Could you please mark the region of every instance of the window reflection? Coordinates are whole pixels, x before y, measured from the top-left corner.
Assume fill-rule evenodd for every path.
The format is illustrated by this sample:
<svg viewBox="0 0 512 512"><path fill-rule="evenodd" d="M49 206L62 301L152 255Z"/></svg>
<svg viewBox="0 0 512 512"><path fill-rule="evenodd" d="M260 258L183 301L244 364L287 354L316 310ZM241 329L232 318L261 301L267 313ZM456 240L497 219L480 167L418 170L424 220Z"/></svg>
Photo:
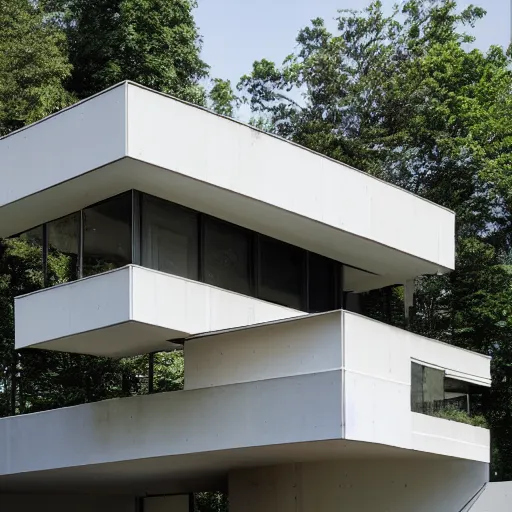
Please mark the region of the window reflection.
<svg viewBox="0 0 512 512"><path fill-rule="evenodd" d="M204 277L206 283L246 295L251 295L251 274L250 270L251 258L251 232L239 227L207 216L204 226L205 233L204 250Z"/></svg>
<svg viewBox="0 0 512 512"><path fill-rule="evenodd" d="M309 253L309 312L323 312L337 309L336 298L336 287L341 287L341 283L338 279L339 275L337 271L338 264L334 261L314 253Z"/></svg>
<svg viewBox="0 0 512 512"><path fill-rule="evenodd" d="M49 223L47 228L48 238L48 251L47 264L48 286L50 286L75 280L78 278L79 252L79 239L80 219L79 212L53 221Z"/></svg>
<svg viewBox="0 0 512 512"><path fill-rule="evenodd" d="M155 197L130 191L46 224L46 231L40 226L6 241L4 249L29 252L31 257L31 273L34 282L52 286L115 269L132 263L132 254L140 254L143 266L178 276L200 281L225 289L303 311L320 312L337 309L342 292L342 265L338 262L244 228ZM46 232L47 252L43 251L43 239Z"/></svg>
<svg viewBox="0 0 512 512"><path fill-rule="evenodd" d="M86 209L83 211L84 219L83 248L83 277L89 276L124 266L131 263L132 245L131 229L132 215L132 193L128 192Z"/></svg>
<svg viewBox="0 0 512 512"><path fill-rule="evenodd" d="M144 196L142 204L142 265L146 267L182 277L198 280L198 214L181 206L150 196Z"/></svg>
<svg viewBox="0 0 512 512"><path fill-rule="evenodd" d="M262 299L295 309L305 309L304 301L305 265L306 251L302 249L268 237L260 236L260 271L259 295Z"/></svg>
<svg viewBox="0 0 512 512"><path fill-rule="evenodd" d="M43 227L42 225L3 241L2 254L6 256L8 265L13 267L17 270L12 273L12 278L10 284L10 290L15 295L27 293L40 289L44 287L43 245Z"/></svg>

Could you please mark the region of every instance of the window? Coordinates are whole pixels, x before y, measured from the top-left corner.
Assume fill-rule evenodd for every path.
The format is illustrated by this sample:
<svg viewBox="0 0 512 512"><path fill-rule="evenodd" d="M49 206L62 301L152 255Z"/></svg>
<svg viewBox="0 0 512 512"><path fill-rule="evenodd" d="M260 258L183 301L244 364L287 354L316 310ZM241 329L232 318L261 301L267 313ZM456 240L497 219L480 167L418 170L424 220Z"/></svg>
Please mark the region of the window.
<svg viewBox="0 0 512 512"><path fill-rule="evenodd" d="M461 422L475 426L487 428L487 421L482 414L484 410L484 404L488 399L489 389L474 383L459 380L450 375L449 370L438 369L412 362L411 369L411 411L443 419Z"/></svg>
<svg viewBox="0 0 512 512"><path fill-rule="evenodd" d="M295 309L304 309L306 251L299 248L265 236L260 236L259 298L278 304Z"/></svg>
<svg viewBox="0 0 512 512"><path fill-rule="evenodd" d="M198 213L168 202L151 196L144 195L142 205L142 265L146 267L182 277L198 280Z"/></svg>
<svg viewBox="0 0 512 512"><path fill-rule="evenodd" d="M33 261L33 278L48 287L120 268L133 262L145 267L208 284L249 296L256 296L263 300L295 309L314 313L334 310L341 307L342 287L342 265L338 262L303 249L162 199L135 191L129 191L62 218L50 222L12 238L12 244L21 244L18 250L26 250L27 242ZM6 241L0 250L9 250Z"/></svg>
<svg viewBox="0 0 512 512"><path fill-rule="evenodd" d="M338 263L328 258L310 252L309 257L309 312L314 313L334 310L338 308L337 301L337 287L341 288L341 277L338 271Z"/></svg>
<svg viewBox="0 0 512 512"><path fill-rule="evenodd" d="M7 257L10 262L9 264L19 267L20 271L16 273L16 278L10 282L10 289L14 295L18 295L31 292L40 289L44 287L43 229L42 225L24 232L16 236L3 240L0 249L0 254Z"/></svg>
<svg viewBox="0 0 512 512"><path fill-rule="evenodd" d="M128 192L83 210L83 277L89 276L124 266L131 263L132 245L131 229L132 215L132 193Z"/></svg>
<svg viewBox="0 0 512 512"><path fill-rule="evenodd" d="M47 286L52 286L58 284L75 280L78 278L79 257L79 243L80 215L78 212L71 215L53 221L47 224L48 247L47 264Z"/></svg>
<svg viewBox="0 0 512 512"><path fill-rule="evenodd" d="M204 222L204 281L209 284L246 295L251 295L251 269L252 233L242 228L210 217L205 217Z"/></svg>
<svg viewBox="0 0 512 512"><path fill-rule="evenodd" d="M414 412L425 412L430 408L434 407L437 403L441 402L445 399L444 388L445 371L421 365L412 362L411 371L411 407Z"/></svg>

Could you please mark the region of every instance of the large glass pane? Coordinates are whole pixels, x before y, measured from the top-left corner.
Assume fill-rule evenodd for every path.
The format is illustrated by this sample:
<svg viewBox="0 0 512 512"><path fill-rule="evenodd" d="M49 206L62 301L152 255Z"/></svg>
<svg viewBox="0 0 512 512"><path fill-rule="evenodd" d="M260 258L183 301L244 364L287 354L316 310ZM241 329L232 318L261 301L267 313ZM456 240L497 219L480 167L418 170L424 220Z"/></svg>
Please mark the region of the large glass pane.
<svg viewBox="0 0 512 512"><path fill-rule="evenodd" d="M48 255L47 264L48 286L71 281L76 280L78 276L78 267L80 214L78 212L71 215L52 221L47 226L48 240Z"/></svg>
<svg viewBox="0 0 512 512"><path fill-rule="evenodd" d="M194 280L198 280L198 214L180 206L151 196L144 195L142 205L142 265L146 267Z"/></svg>
<svg viewBox="0 0 512 512"><path fill-rule="evenodd" d="M128 192L88 208L84 210L83 257L83 277L89 276L124 266L131 263L132 245L131 229L132 215L132 193Z"/></svg>
<svg viewBox="0 0 512 512"><path fill-rule="evenodd" d="M445 375L444 371L415 363L411 364L411 407L414 412L421 412L427 414L434 414L445 406Z"/></svg>
<svg viewBox="0 0 512 512"><path fill-rule="evenodd" d="M239 227L207 216L204 225L205 232L204 247L204 278L206 283L247 295L251 295L251 274L250 270L251 254L251 232Z"/></svg>
<svg viewBox="0 0 512 512"><path fill-rule="evenodd" d="M313 313L329 311L337 309L336 299L337 293L336 287L341 288L341 282L339 274L337 271L338 263L328 258L310 252L309 257L309 312Z"/></svg>
<svg viewBox="0 0 512 512"><path fill-rule="evenodd" d="M0 254L3 259L3 264L11 268L11 278L9 286L9 291L15 296L34 291L44 287L43 250L43 227L42 225L5 240L0 240Z"/></svg>
<svg viewBox="0 0 512 512"><path fill-rule="evenodd" d="M271 238L260 236L259 298L278 304L296 309L304 309L304 303L305 261L306 251Z"/></svg>
<svg viewBox="0 0 512 512"><path fill-rule="evenodd" d="M433 403L444 400L444 371L425 366L423 370L423 396L424 402Z"/></svg>

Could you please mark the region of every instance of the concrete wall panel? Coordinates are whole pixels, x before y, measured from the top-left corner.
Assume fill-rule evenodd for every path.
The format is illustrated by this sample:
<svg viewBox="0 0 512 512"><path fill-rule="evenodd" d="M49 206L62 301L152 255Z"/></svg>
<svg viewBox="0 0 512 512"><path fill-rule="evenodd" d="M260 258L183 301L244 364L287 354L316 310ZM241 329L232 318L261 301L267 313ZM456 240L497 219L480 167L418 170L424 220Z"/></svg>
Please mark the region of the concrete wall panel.
<svg viewBox="0 0 512 512"><path fill-rule="evenodd" d="M192 334L204 333L217 330L228 329L305 315L305 313L202 283L139 267L132 266L132 317L134 321L155 325Z"/></svg>
<svg viewBox="0 0 512 512"><path fill-rule="evenodd" d="M16 348L20 349L48 341L97 329L129 321L131 316L130 268L126 267L119 270L42 290L17 298L15 302L15 330Z"/></svg>
<svg viewBox="0 0 512 512"><path fill-rule="evenodd" d="M296 322L287 322L263 326L190 340L185 343L185 389L192 389L268 379L336 370L340 370L342 365L341 314L337 313L308 317Z"/></svg>
<svg viewBox="0 0 512 512"><path fill-rule="evenodd" d="M0 475L93 464L251 447L341 438L341 371L337 371L189 391L181 391L105 401L40 413L0 419Z"/></svg>
<svg viewBox="0 0 512 512"><path fill-rule="evenodd" d="M483 463L451 460L419 461L412 459L376 460L368 459L356 461L337 461L296 464L230 472L229 486L230 512L340 512L412 512L459 512L466 503L487 481L488 465Z"/></svg>
<svg viewBox="0 0 512 512"><path fill-rule="evenodd" d="M120 269L70 283L57 286L16 298L15 303L16 328L15 339L17 349L32 347L54 349L52 341L59 340L58 349L65 351L115 357L143 354L155 350L171 349L168 340L201 333L302 316L303 312L280 306L201 283L136 266L129 266ZM121 334L116 334L112 329L128 322L132 324Z"/></svg>
<svg viewBox="0 0 512 512"><path fill-rule="evenodd" d="M3 185L0 189L0 207L41 191L123 157L126 153L126 85L116 87L93 98L82 102L60 113L8 136L0 140L0 175ZM89 193L84 189L83 196Z"/></svg>

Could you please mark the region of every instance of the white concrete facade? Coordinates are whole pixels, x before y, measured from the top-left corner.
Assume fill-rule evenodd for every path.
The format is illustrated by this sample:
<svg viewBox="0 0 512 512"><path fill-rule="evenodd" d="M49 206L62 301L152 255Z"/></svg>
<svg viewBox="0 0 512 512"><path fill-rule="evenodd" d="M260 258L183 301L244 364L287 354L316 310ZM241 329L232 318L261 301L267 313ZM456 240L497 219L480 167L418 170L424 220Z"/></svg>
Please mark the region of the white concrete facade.
<svg viewBox="0 0 512 512"><path fill-rule="evenodd" d="M184 390L125 398L0 419L0 511L42 509L107 512L190 512L190 492L227 489L232 512L382 512L459 512L481 492L487 482L491 440L487 429L412 412L412 363L442 371L440 376L479 390L491 386L490 359L342 310L311 314L204 284L205 223L193 224L198 243L190 250L186 234L152 239L195 252L197 281L133 265L83 278L86 215L81 211L75 252L61 252L78 261L77 280L15 298L15 343L18 350L31 348L118 358L183 347L185 365ZM333 259L328 286L334 287L332 303L339 307L344 292L360 292L408 282L424 274L446 273L454 268L454 213L350 167L253 128L127 82L0 140L0 236L11 236L132 189L131 222L122 224L128 242L121 249L137 264L144 260L143 193L192 208L200 219L210 216L254 231L239 272L250 286L243 291L259 297L262 234L304 249L299 289L304 302L292 302L310 312L333 307L310 308L309 285L323 278L310 278L311 253ZM100 235L90 258L102 260ZM107 243L110 255L119 247L114 235ZM164 264L174 258L162 250Z"/></svg>
<svg viewBox="0 0 512 512"><path fill-rule="evenodd" d="M241 382L256 382L301 375L341 374L341 437L345 439L379 444L489 462L490 443L488 430L411 412L411 362L419 359L428 364L440 367L468 382L477 382L486 387L490 386L490 358L419 336L349 312L340 311L220 334L185 341L185 390L229 385Z"/></svg>
<svg viewBox="0 0 512 512"><path fill-rule="evenodd" d="M176 392L113 400L0 420L0 485L17 487L29 483L49 488L65 481L71 486L109 486L120 491L161 481L167 477L201 474L212 475L244 465L284 464L288 461L312 457L311 446L316 456L343 459L380 458L384 452L393 457L413 456L417 458L439 456L485 464L489 463L489 432L485 429L412 413L410 403L411 361L420 351L433 364L438 364L439 344L354 314L336 311L189 339L185 344L185 390ZM484 382L489 382L489 358L444 345L447 352L446 367ZM365 350L364 343L374 347L371 358ZM431 350L420 348L422 344L432 345Z"/></svg>
<svg viewBox="0 0 512 512"><path fill-rule="evenodd" d="M124 83L62 112L0 140L0 175L7 186L0 191L0 236L8 236L75 211L129 189L136 189L195 209L362 269L362 273L349 268L346 278L348 290L359 291L400 283L423 274L449 271L454 265L454 213L347 166L252 128L132 84Z"/></svg>
<svg viewBox="0 0 512 512"><path fill-rule="evenodd" d="M305 313L205 284L134 265L130 265L120 269L72 282L37 291L15 299L15 341L17 349L34 348L112 357L123 357L182 347L171 342L196 334L250 325L300 316Z"/></svg>
<svg viewBox="0 0 512 512"><path fill-rule="evenodd" d="M234 471L229 476L230 502L230 512L294 512L298 510L305 512L337 512L341 510L349 512L379 512L383 511L402 512L460 512L469 500L480 491L487 477L487 468L485 464L476 464L465 461L439 460L414 461L390 459L386 460L360 460L321 462L312 462Z"/></svg>

